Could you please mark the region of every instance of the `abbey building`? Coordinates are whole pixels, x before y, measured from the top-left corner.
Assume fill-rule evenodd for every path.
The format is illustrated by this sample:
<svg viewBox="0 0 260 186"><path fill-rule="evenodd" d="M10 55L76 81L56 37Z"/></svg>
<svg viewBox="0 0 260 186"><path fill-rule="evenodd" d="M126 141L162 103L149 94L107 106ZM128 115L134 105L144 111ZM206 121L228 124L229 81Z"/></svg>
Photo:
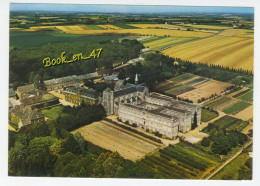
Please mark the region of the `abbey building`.
<svg viewBox="0 0 260 186"><path fill-rule="evenodd" d="M129 84L123 85L123 83L119 84L112 90L108 88L103 92L103 98L102 103L108 115L115 114L119 116L119 119L130 124L134 123L139 127L163 134L172 139L176 139L178 132L186 133L190 130L193 123L195 122L200 126L201 118L201 107L195 104L185 102L173 99L173 98L152 92L151 94L144 84Z"/></svg>

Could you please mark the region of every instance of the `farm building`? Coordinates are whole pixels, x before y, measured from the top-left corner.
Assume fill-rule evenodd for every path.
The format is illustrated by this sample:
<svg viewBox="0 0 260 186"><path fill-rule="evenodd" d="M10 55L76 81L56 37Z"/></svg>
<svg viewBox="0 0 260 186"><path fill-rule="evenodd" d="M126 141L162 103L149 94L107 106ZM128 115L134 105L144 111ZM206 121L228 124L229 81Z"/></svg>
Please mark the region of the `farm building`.
<svg viewBox="0 0 260 186"><path fill-rule="evenodd" d="M65 100L74 104L79 105L83 102L88 105L92 105L100 103L99 102L99 96L97 92L95 90L91 89L86 89L81 87L71 86L70 87L66 87L63 92L63 93L65 96Z"/></svg>
<svg viewBox="0 0 260 186"><path fill-rule="evenodd" d="M125 84L127 85L120 84L115 87L114 90L107 88L103 93L103 99L102 103L108 115L113 114L117 114L119 117L119 119L130 124L135 124L139 127L163 134L169 138L176 139L178 132L186 133L190 130L193 123L196 122L198 126L201 121L201 107L192 103L188 103L181 101L155 93L150 94L148 89L146 88L144 84L135 85L131 84Z"/></svg>

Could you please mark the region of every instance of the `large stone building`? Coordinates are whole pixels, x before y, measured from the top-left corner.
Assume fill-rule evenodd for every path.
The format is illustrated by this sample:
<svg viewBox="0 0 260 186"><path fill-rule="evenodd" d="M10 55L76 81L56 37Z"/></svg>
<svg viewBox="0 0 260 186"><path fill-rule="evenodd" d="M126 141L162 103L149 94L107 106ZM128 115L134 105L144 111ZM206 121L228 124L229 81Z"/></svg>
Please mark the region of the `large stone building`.
<svg viewBox="0 0 260 186"><path fill-rule="evenodd" d="M99 103L100 101L98 93L95 90L91 89L86 89L81 87L73 86L69 86L71 87L66 87L63 92L63 93L65 96L65 100L76 105L79 105L84 102L84 104L89 105L94 105Z"/></svg>
<svg viewBox="0 0 260 186"><path fill-rule="evenodd" d="M150 93L144 84L135 85L129 84L124 85L116 86L114 92L110 89L106 89L103 93L103 105L108 115L113 114L117 114L122 121L131 124L135 123L139 127L146 129L152 130L154 132L158 132L172 139L176 139L178 132L186 133L190 130L193 123L195 122L200 126L201 118L201 107L197 105L177 100L160 94L154 93Z"/></svg>

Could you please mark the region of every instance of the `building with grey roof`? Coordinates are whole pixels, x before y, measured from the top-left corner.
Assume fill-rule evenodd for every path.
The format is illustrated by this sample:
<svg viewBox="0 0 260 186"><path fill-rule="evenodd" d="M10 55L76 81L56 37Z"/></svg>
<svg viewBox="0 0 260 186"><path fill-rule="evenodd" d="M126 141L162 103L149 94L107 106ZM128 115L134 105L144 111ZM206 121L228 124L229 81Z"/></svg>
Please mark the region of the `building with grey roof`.
<svg viewBox="0 0 260 186"><path fill-rule="evenodd" d="M27 98L32 95L36 95L37 93L33 84L28 84L30 85L21 86L17 87L17 88L16 92L20 100L21 99Z"/></svg>
<svg viewBox="0 0 260 186"><path fill-rule="evenodd" d="M130 124L136 124L137 126L147 130L151 130L154 132L159 132L167 137L172 139L176 139L178 132L185 133L191 130L191 126L195 121L198 126L201 122L201 107L192 103L188 103L181 101L162 95L155 93L149 93L149 91L145 84L138 84L138 78L136 84L128 84L124 85L122 82L118 82L112 91L109 87L103 91L103 98L102 103L108 115L115 114L119 116L119 119ZM195 119L195 113L197 118L196 122Z"/></svg>

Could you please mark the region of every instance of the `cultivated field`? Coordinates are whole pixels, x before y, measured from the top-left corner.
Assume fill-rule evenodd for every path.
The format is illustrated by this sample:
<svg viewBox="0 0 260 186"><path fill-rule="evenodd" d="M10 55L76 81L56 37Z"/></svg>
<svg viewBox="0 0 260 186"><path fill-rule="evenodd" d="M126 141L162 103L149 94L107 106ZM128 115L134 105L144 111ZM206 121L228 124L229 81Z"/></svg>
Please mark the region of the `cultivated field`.
<svg viewBox="0 0 260 186"><path fill-rule="evenodd" d="M148 140L148 139L127 130L113 124L107 121L102 120L102 121L92 123L92 124L84 126L80 128L73 131L72 133L80 132L85 140L89 141L94 144L101 147L112 151L116 151L122 156L127 159L135 161L142 158L147 154L152 152L160 146L155 144L157 143Z"/></svg>
<svg viewBox="0 0 260 186"><path fill-rule="evenodd" d="M98 25L98 26L103 28L106 29L118 30L122 28L112 25Z"/></svg>
<svg viewBox="0 0 260 186"><path fill-rule="evenodd" d="M232 85L230 83L222 82L214 80L207 79L199 76L188 74L183 74L181 75L176 77L169 80L163 82L157 85L156 88L158 91L163 92L169 94L178 96L179 98L188 99L194 102L197 102L203 98L208 98L213 95L218 95L222 93L228 87Z"/></svg>
<svg viewBox="0 0 260 186"><path fill-rule="evenodd" d="M194 38L190 38L174 37L158 37L160 38L156 37L159 39L153 40L149 38L148 41L144 40L142 42L146 48L147 47L148 47L153 50L159 50L172 45L177 44L184 43L182 42L194 40Z"/></svg>
<svg viewBox="0 0 260 186"><path fill-rule="evenodd" d="M223 32L221 36L217 36L211 37L174 46L163 51L162 53L171 57L178 57L184 60L189 60L193 62L199 62L203 63L220 65L226 67L232 67L238 69L242 68L243 69L252 71L253 69L254 42L254 39L247 37L231 37L223 36L230 33ZM236 31L234 35L240 35ZM232 29L230 32L234 32Z"/></svg>
<svg viewBox="0 0 260 186"><path fill-rule="evenodd" d="M193 88L196 88L192 90L179 95L178 96L178 97L191 100L196 103L199 99L203 98L207 98L211 96L211 95L220 94L228 87L232 84L230 84L225 82L223 82L212 80L206 82L202 80L203 81L198 82L195 84L193 84Z"/></svg>
<svg viewBox="0 0 260 186"><path fill-rule="evenodd" d="M160 149L159 152L152 156L146 156L146 158L141 160L141 163L146 167L162 175L166 178L185 179L201 179L219 164L220 159L205 152L185 142L181 142L175 146L171 145L163 149Z"/></svg>
<svg viewBox="0 0 260 186"><path fill-rule="evenodd" d="M235 115L234 116L234 117L247 121L253 118L253 105L250 106L243 110L239 112Z"/></svg>
<svg viewBox="0 0 260 186"><path fill-rule="evenodd" d="M71 32L76 31L80 31L89 30L89 28L83 25L76 25L74 26L56 26L57 29L58 27L58 29L63 31L64 32L68 32L73 31Z"/></svg>
<svg viewBox="0 0 260 186"><path fill-rule="evenodd" d="M219 98L218 98L213 101L206 104L205 106L207 106L216 110L218 110L222 111L230 107L239 102L239 100L228 96L224 96Z"/></svg>
<svg viewBox="0 0 260 186"><path fill-rule="evenodd" d="M224 26L220 26L206 25L200 25L188 24L184 24L181 26L186 26L194 28L209 29L223 30L224 29L230 29L231 27Z"/></svg>

